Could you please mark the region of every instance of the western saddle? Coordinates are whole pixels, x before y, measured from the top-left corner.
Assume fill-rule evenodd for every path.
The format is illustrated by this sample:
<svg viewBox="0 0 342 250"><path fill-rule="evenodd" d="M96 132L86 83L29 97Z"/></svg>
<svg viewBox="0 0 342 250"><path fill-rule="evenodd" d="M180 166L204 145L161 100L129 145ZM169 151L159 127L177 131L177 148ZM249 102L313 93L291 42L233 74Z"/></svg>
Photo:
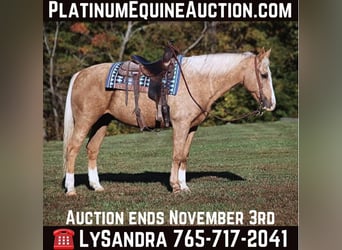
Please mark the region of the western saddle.
<svg viewBox="0 0 342 250"><path fill-rule="evenodd" d="M148 97L155 101L157 110L156 119L156 126L160 126L161 122L164 121L164 127L170 127L170 118L169 107L167 103L168 85L168 79L171 79L177 55L180 54L170 41L165 48L162 58L156 61L151 62L138 55L133 55L130 61L125 62L121 67L120 70L124 75L133 77L133 88L135 100L135 112L138 124L141 130L149 130L145 123L140 111L139 104L139 79L142 74L150 78L148 90ZM126 86L126 104L127 102L127 92L128 90ZM161 80L165 77L166 81Z"/></svg>

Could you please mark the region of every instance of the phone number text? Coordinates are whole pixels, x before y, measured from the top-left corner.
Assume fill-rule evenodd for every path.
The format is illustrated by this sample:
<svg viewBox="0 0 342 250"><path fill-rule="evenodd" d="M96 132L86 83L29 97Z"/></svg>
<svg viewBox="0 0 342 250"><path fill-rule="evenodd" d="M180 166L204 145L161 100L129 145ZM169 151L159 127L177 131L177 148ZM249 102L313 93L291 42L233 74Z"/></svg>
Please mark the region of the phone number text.
<svg viewBox="0 0 342 250"><path fill-rule="evenodd" d="M266 247L287 248L287 229L280 230L276 229L272 230L258 229L250 229L246 231L242 231L239 229L213 229L209 230L201 229L174 229L173 232L176 236L176 238L173 247L187 247L185 248L196 247L200 248L207 247L211 247L213 248L218 247L233 248L238 246L240 247L242 246L254 248L255 247Z"/></svg>

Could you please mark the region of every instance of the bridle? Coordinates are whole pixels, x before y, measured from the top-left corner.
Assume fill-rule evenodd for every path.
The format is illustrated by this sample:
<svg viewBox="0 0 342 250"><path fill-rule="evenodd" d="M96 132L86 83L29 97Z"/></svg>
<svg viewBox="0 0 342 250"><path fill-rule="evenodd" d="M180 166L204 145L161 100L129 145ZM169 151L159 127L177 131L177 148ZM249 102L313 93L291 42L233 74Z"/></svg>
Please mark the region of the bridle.
<svg viewBox="0 0 342 250"><path fill-rule="evenodd" d="M257 66L257 56L255 56L254 60L255 72L258 86L259 92L258 98L259 100L259 109L261 110L263 106L264 102L263 99L264 101L263 85L260 79L260 73L261 73Z"/></svg>
<svg viewBox="0 0 342 250"><path fill-rule="evenodd" d="M257 95L259 101L259 105L257 109L248 113L242 115L237 118L228 120L227 119L223 119L216 116L213 116L217 119L227 122L231 122L236 121L252 116L262 116L263 114L264 95L263 90L263 85L260 79L260 75L261 73L257 66L257 55L255 55L254 60L254 68L258 86L258 89L259 95Z"/></svg>

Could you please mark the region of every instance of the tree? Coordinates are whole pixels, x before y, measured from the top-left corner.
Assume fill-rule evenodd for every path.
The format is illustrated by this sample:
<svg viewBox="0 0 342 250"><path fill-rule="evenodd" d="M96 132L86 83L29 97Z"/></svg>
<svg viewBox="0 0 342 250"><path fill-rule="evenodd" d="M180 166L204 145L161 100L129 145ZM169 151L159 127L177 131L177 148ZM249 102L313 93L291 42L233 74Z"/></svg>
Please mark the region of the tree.
<svg viewBox="0 0 342 250"><path fill-rule="evenodd" d="M62 99L59 93L56 89L54 79L54 71L55 55L56 51L59 32L60 24L59 22L56 22L56 26L55 30L54 35L51 41L50 42L48 38L45 30L44 28L43 36L45 48L47 52L47 57L49 61L49 68L48 72L49 78L48 82L49 86L48 88L48 92L50 95L51 107L53 115L54 130L55 136L58 140L62 138L60 128L60 116L58 111L59 101Z"/></svg>
<svg viewBox="0 0 342 250"><path fill-rule="evenodd" d="M261 47L272 48L271 59L271 68L277 103L277 109L271 113L265 113L263 117L256 120L272 121L285 116L298 117L298 26L297 22L282 21L240 22L153 22L128 21L126 22L45 22L43 35L44 53L44 120L47 139L60 139L62 134L64 106L69 80L74 73L86 67L99 63L129 60L131 55L139 54L150 60L156 60L163 54L164 46L168 40L173 40L182 53L188 56L212 53L250 51L256 54ZM257 104L243 88L236 87L216 102L213 106L212 114L206 122L207 126L224 123L216 117L224 119L233 119L256 108ZM112 134L131 132L130 128L114 123L109 126ZM254 119L240 121L254 121Z"/></svg>

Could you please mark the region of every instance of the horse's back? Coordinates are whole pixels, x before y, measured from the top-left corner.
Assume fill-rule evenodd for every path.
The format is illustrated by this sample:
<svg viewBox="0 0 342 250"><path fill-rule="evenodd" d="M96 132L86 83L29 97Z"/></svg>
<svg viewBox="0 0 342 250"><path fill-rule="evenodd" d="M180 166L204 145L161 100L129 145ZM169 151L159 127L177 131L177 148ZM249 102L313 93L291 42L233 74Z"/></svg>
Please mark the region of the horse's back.
<svg viewBox="0 0 342 250"><path fill-rule="evenodd" d="M88 84L95 85L91 83L98 82L103 82L103 84L104 84L110 68L112 64L113 63L103 63L99 64L93 65L83 69L78 72L79 74L77 78L77 84L87 85Z"/></svg>

